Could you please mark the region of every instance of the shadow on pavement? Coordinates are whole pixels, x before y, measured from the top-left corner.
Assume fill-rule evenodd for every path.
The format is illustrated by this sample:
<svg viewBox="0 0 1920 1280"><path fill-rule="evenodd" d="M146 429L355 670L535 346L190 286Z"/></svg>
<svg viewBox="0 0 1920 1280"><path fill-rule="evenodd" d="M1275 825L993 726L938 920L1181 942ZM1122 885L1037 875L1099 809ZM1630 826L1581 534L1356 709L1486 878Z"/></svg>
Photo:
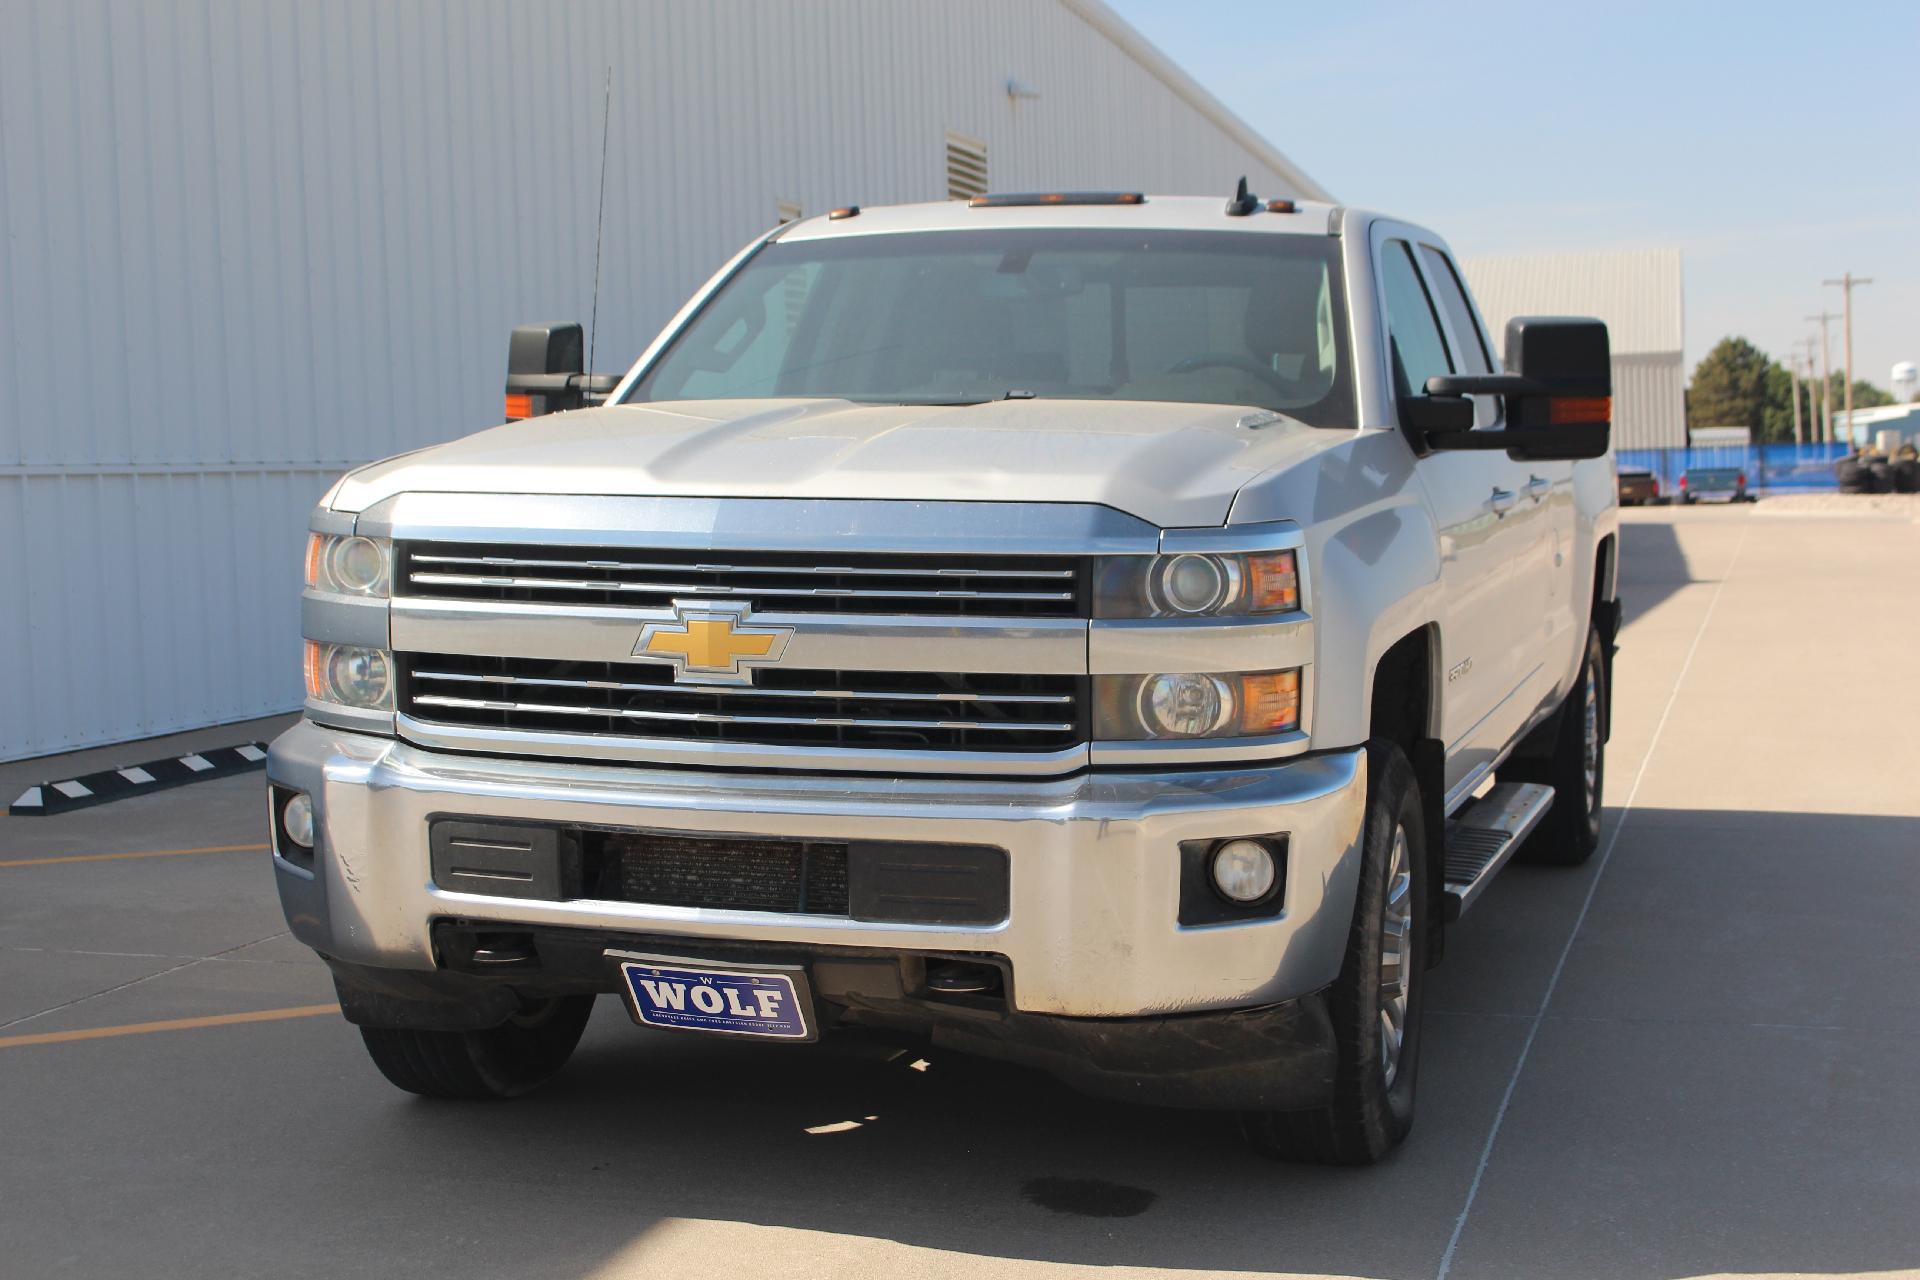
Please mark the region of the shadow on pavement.
<svg viewBox="0 0 1920 1280"><path fill-rule="evenodd" d="M665 1217L879 1238L965 1254L1060 1263L1397 1277L1433 1276L1532 1015L1449 1013L1428 1024L1420 1125L1407 1149L1376 1170L1324 1170L1269 1163L1239 1149L1231 1118L1118 1106L1079 1097L1040 1074L941 1052L904 1051L858 1041L805 1049L743 1045L637 1030L605 999L580 1055L554 1087L513 1107L465 1108L400 1100L338 1121L361 1132L357 1157L457 1170L511 1164L512 1181L465 1186L512 1216L521 1184L574 1203L575 1242L620 1254ZM1911 1208L1920 1202L1920 1119L1894 1069L1920 1046L1920 988L1885 981L1920 962L1906 919L1920 888L1920 818L1640 810L1632 814L1527 1062L1452 1275L1603 1276L1654 1280L1718 1274L1883 1272L1920 1264ZM1517 867L1472 917L1556 903L1552 944L1511 948L1531 992L1554 960L1594 867L1578 871Z"/></svg>
<svg viewBox="0 0 1920 1280"><path fill-rule="evenodd" d="M1629 624L1642 617L1681 588L1696 582L1673 525L1668 522L1623 521L1620 526L1620 568L1618 588L1624 607L1624 622Z"/></svg>

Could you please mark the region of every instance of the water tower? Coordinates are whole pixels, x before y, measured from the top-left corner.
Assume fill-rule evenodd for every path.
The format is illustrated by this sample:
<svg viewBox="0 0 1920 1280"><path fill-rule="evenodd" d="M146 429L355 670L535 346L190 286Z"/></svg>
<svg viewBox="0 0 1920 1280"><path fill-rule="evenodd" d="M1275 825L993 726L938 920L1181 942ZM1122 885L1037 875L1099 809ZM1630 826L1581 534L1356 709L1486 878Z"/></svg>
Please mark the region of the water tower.
<svg viewBox="0 0 1920 1280"><path fill-rule="evenodd" d="M1893 393L1897 401L1904 402L1917 399L1916 391L1920 391L1920 367L1911 361L1901 361L1892 366L1891 377Z"/></svg>

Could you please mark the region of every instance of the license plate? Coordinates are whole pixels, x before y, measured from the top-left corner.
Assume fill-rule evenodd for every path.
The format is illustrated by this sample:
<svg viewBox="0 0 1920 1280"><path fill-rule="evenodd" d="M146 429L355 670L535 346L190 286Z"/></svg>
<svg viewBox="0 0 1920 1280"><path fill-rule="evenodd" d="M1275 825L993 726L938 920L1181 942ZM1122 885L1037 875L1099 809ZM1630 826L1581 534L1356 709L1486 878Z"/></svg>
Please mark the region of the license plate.
<svg viewBox="0 0 1920 1280"><path fill-rule="evenodd" d="M619 967L632 1016L641 1025L756 1037L795 1040L813 1039L804 979L800 970L738 969L623 959Z"/></svg>

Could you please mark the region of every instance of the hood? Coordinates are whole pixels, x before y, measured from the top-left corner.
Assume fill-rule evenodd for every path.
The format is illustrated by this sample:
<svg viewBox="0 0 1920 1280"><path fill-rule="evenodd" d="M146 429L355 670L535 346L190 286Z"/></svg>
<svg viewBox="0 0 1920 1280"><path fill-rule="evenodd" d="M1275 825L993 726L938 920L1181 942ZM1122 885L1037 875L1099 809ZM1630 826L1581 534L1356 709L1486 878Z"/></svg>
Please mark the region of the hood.
<svg viewBox="0 0 1920 1280"><path fill-rule="evenodd" d="M1173 403L1033 399L960 406L907 406L785 399L675 402L607 407L524 420L365 467L341 481L331 498L335 510L359 511L401 492L545 493L648 496L767 497L1088 503L1111 507L1164 527L1221 526L1239 489L1257 475L1338 443L1350 436L1251 408Z"/></svg>

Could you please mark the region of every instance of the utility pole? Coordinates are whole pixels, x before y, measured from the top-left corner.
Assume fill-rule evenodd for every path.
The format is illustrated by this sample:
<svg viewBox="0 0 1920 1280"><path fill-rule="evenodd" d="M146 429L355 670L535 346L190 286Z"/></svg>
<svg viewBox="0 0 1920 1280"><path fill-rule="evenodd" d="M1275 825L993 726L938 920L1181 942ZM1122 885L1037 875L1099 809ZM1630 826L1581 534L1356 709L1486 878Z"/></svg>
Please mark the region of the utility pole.
<svg viewBox="0 0 1920 1280"><path fill-rule="evenodd" d="M1823 438L1828 444L1834 440L1832 418L1829 325L1830 320L1838 317L1824 309L1819 315L1805 318L1809 320L1817 320L1821 326L1821 336L1820 340L1822 352L1821 371L1821 387L1823 410Z"/></svg>
<svg viewBox="0 0 1920 1280"><path fill-rule="evenodd" d="M1788 359L1792 390L1793 418L1793 438L1796 448L1804 443L1801 409L1799 370L1800 366L1798 354L1790 353Z"/></svg>
<svg viewBox="0 0 1920 1280"><path fill-rule="evenodd" d="M1843 317L1845 373L1844 397L1848 436L1847 443L1852 448L1855 428L1853 413L1853 387L1854 377L1852 361L1851 324L1851 295L1855 287L1872 283L1871 278L1854 278L1849 271L1841 279L1824 281L1824 285L1843 287Z"/></svg>
<svg viewBox="0 0 1920 1280"><path fill-rule="evenodd" d="M1805 349L1804 357L1807 373L1805 382L1809 433L1816 443L1829 438L1822 435L1820 414L1815 389L1815 376L1817 364L1813 354L1818 340L1808 336L1801 344Z"/></svg>

